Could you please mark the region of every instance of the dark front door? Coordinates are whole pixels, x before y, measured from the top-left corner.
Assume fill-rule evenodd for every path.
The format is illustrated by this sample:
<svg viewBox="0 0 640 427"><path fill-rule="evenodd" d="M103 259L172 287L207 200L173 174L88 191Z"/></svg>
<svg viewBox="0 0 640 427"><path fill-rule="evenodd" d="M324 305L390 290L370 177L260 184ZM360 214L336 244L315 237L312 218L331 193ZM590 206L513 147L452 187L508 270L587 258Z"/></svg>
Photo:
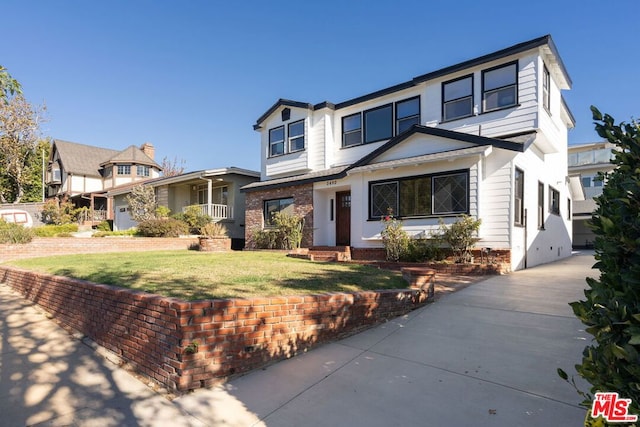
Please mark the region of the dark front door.
<svg viewBox="0 0 640 427"><path fill-rule="evenodd" d="M336 194L336 246L350 246L350 219L351 197L350 191L338 192Z"/></svg>

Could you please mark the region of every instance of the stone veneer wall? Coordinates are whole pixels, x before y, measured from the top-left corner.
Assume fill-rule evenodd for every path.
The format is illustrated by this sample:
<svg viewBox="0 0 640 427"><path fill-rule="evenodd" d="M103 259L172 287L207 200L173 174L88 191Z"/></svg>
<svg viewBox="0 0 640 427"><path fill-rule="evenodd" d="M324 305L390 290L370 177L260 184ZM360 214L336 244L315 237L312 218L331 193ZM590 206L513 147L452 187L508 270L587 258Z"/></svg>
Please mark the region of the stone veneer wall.
<svg viewBox="0 0 640 427"><path fill-rule="evenodd" d="M278 359L290 357L318 343L347 335L378 322L404 314L424 304L427 299L426 292L416 289L324 294L319 295L242 299L208 300L189 302L85 281L27 271L0 265L0 280L41 307L59 321L84 334L128 363L138 372L173 390L182 391L211 386L227 376L251 370Z"/></svg>
<svg viewBox="0 0 640 427"><path fill-rule="evenodd" d="M258 191L246 192L246 200L245 221L246 227L245 231L246 247L250 249L255 249L255 243L253 240L253 232L256 230L262 230L264 226L264 215L263 210L265 201L292 197L294 200L294 214L303 217L305 222L301 247L308 247L313 245L313 183Z"/></svg>
<svg viewBox="0 0 640 427"><path fill-rule="evenodd" d="M119 252L129 252L163 250L186 250L193 246L198 244L198 239L189 237L183 238L116 237L94 238L42 238L36 237L28 244L0 244L0 262L16 259L30 258L42 256L73 254Z"/></svg>

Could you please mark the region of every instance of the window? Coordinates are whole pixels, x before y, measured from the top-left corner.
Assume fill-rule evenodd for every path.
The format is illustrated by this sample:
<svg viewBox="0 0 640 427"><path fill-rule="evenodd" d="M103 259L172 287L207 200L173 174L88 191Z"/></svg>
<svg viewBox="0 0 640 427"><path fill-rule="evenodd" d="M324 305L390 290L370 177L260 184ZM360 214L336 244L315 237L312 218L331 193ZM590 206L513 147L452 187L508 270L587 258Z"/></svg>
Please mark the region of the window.
<svg viewBox="0 0 640 427"><path fill-rule="evenodd" d="M544 227L544 184L540 182L538 182L538 228L542 230Z"/></svg>
<svg viewBox="0 0 640 427"><path fill-rule="evenodd" d="M270 156L275 156L284 154L284 125L276 128L269 130L269 150Z"/></svg>
<svg viewBox="0 0 640 427"><path fill-rule="evenodd" d="M395 104L396 110L396 134L399 134L405 131L415 124L420 124L420 97L415 97Z"/></svg>
<svg viewBox="0 0 640 427"><path fill-rule="evenodd" d="M142 165L138 165L136 169L137 176L141 176L148 177L150 176L150 170L149 166Z"/></svg>
<svg viewBox="0 0 640 427"><path fill-rule="evenodd" d="M220 187L212 188L212 203L215 204L227 205L228 203L228 188L227 186L224 186Z"/></svg>
<svg viewBox="0 0 640 427"><path fill-rule="evenodd" d="M468 212L468 171L455 173L402 178L398 180L370 183L370 219L378 219L389 214L389 210L398 217L419 217L435 215L462 213Z"/></svg>
<svg viewBox="0 0 640 427"><path fill-rule="evenodd" d="M482 76L483 108L483 112L491 111L512 106L517 104L517 63L511 63L506 65L483 71Z"/></svg>
<svg viewBox="0 0 640 427"><path fill-rule="evenodd" d="M443 103L442 110L443 121L447 121L470 116L473 114L473 76L467 76L459 79L443 83L442 88Z"/></svg>
<svg viewBox="0 0 640 427"><path fill-rule="evenodd" d="M295 122L288 125L288 132L289 152L292 152L304 150L305 146L304 125L304 120L300 120L302 121Z"/></svg>
<svg viewBox="0 0 640 427"><path fill-rule="evenodd" d="M582 186L586 188L591 187L591 183L592 179L590 176L585 176L581 178Z"/></svg>
<svg viewBox="0 0 640 427"><path fill-rule="evenodd" d="M107 166L106 168L105 166L103 173L105 178L108 178L112 176L113 172L113 167L111 166Z"/></svg>
<svg viewBox="0 0 640 427"><path fill-rule="evenodd" d="M524 172L517 168L515 169L514 184L515 203L514 212L514 224L517 225L524 226Z"/></svg>
<svg viewBox="0 0 640 427"><path fill-rule="evenodd" d="M549 187L549 197L550 205L549 209L550 213L558 215L560 214L560 210L559 203L560 196L559 191L558 191L551 187Z"/></svg>
<svg viewBox="0 0 640 427"><path fill-rule="evenodd" d="M117 165L117 174L120 175L130 175L131 173L131 165Z"/></svg>
<svg viewBox="0 0 640 427"><path fill-rule="evenodd" d="M277 212L285 212L292 215L294 210L294 202L293 198L282 198L284 199L268 200L264 202L264 218L265 226L273 226L273 221L274 217Z"/></svg>
<svg viewBox="0 0 640 427"><path fill-rule="evenodd" d="M571 199L567 198L567 219L570 220L571 220Z"/></svg>
<svg viewBox="0 0 640 427"><path fill-rule="evenodd" d="M370 143L391 138L393 135L393 120L392 115L393 113L392 104L388 104L371 110L369 110L364 112L364 143Z"/></svg>
<svg viewBox="0 0 640 427"><path fill-rule="evenodd" d="M348 116L342 118L343 140L343 147L347 147L361 144L362 140L361 113L357 113L352 115Z"/></svg>
<svg viewBox="0 0 640 427"><path fill-rule="evenodd" d="M550 111L550 74L546 66L544 66L543 71L543 104L544 108L548 111Z"/></svg>

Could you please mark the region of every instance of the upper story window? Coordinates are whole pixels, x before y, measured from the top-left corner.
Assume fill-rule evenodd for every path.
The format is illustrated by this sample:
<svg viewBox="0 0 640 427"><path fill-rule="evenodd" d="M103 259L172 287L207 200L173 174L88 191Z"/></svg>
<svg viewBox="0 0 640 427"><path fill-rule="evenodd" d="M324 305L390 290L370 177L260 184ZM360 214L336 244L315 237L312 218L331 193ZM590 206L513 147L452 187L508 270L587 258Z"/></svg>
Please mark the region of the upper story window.
<svg viewBox="0 0 640 427"><path fill-rule="evenodd" d="M362 143L362 137L361 114L357 113L352 115L343 117L342 119L343 139L343 147L347 147L355 145L358 145Z"/></svg>
<svg viewBox="0 0 640 427"><path fill-rule="evenodd" d="M275 156L284 154L284 150L285 146L284 141L284 126L280 126L269 130L269 156Z"/></svg>
<svg viewBox="0 0 640 427"><path fill-rule="evenodd" d="M409 129L412 125L420 123L420 97L419 96L392 103L371 109L342 117L342 146L347 147L380 141L391 138Z"/></svg>
<svg viewBox="0 0 640 427"><path fill-rule="evenodd" d="M120 175L131 175L131 165L117 165L117 174Z"/></svg>
<svg viewBox="0 0 640 427"><path fill-rule="evenodd" d="M470 75L451 81L443 83L442 87L443 97L442 113L443 121L447 121L470 116L473 114L473 76Z"/></svg>
<svg viewBox="0 0 640 427"><path fill-rule="evenodd" d="M396 103L396 134L399 134L410 128L413 124L420 124L420 97L416 97Z"/></svg>
<svg viewBox="0 0 640 427"><path fill-rule="evenodd" d="M304 120L301 120L296 122L288 124L288 132L289 152L292 152L304 150L305 146L304 125Z"/></svg>
<svg viewBox="0 0 640 427"><path fill-rule="evenodd" d="M368 143L380 141L386 139L390 139L393 135L393 113L392 104L388 104L383 106L363 112L364 118L364 142Z"/></svg>
<svg viewBox="0 0 640 427"><path fill-rule="evenodd" d="M548 111L550 111L550 86L551 80L549 71L545 65L543 71L543 107Z"/></svg>
<svg viewBox="0 0 640 427"><path fill-rule="evenodd" d="M517 104L517 62L516 62L482 71L483 112L491 111L509 107Z"/></svg>
<svg viewBox="0 0 640 427"><path fill-rule="evenodd" d="M150 177L150 167L145 165L138 165L136 169L137 175L138 176Z"/></svg>

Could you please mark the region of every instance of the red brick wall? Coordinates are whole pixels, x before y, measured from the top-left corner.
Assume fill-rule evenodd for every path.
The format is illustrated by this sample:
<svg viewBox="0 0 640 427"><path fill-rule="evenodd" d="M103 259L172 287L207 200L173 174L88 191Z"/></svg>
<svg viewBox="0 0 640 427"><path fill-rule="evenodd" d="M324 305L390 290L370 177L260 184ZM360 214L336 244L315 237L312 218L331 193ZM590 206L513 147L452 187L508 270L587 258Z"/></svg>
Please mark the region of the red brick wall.
<svg viewBox="0 0 640 427"><path fill-rule="evenodd" d="M198 238L147 238L143 237L121 238L117 237L111 238L36 238L28 244L0 244L0 262L15 259L29 258L41 256L71 254L117 252L151 251L156 250L187 250L190 246L198 244Z"/></svg>
<svg viewBox="0 0 640 427"><path fill-rule="evenodd" d="M171 389L183 391L212 385L224 377L253 369L274 360L290 357L316 344L349 334L383 320L404 314L424 304L427 298L423 290L407 290L371 291L351 294L336 293L322 295L200 301L188 302L120 288L0 266L0 280L49 312L62 322L81 332L125 360L139 372Z"/></svg>
<svg viewBox="0 0 640 427"><path fill-rule="evenodd" d="M255 230L262 230L264 226L264 201L269 200L293 197L294 201L294 214L303 217L305 222L301 247L308 247L313 245L313 184L299 185L261 191L246 192L245 230L246 248L255 249L255 244L252 237Z"/></svg>

